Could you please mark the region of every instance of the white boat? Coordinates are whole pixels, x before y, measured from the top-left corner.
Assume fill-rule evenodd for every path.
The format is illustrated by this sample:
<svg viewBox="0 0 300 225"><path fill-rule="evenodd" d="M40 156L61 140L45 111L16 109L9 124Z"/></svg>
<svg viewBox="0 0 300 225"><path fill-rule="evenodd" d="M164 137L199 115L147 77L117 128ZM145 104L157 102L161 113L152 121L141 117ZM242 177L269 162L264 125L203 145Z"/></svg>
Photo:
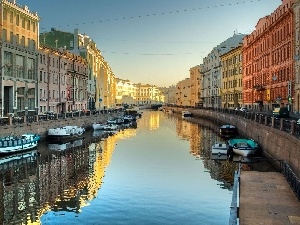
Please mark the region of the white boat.
<svg viewBox="0 0 300 225"><path fill-rule="evenodd" d="M235 153L236 154L247 157L248 156L250 156L256 154L260 149L259 145L254 140L245 138L235 138L228 140L229 149L228 147L229 154Z"/></svg>
<svg viewBox="0 0 300 225"><path fill-rule="evenodd" d="M85 129L81 127L77 126L63 126L65 127L53 128L48 129L48 137L51 138L70 138L82 136L85 131Z"/></svg>
<svg viewBox="0 0 300 225"><path fill-rule="evenodd" d="M72 148L82 146L83 142L83 139L77 139L75 140L71 140L68 142L62 142L58 143L60 142L54 143L48 143L48 147L47 145L48 150L58 151L62 151Z"/></svg>
<svg viewBox="0 0 300 225"><path fill-rule="evenodd" d="M24 134L20 136L12 136L2 137L0 140L0 153L3 154L8 154L25 151L28 150L35 148L38 144L38 142L40 139L40 135L36 134Z"/></svg>
<svg viewBox="0 0 300 225"><path fill-rule="evenodd" d="M188 118L192 117L192 113L189 111L182 111L182 118Z"/></svg>
<svg viewBox="0 0 300 225"><path fill-rule="evenodd" d="M118 118L111 118L107 120L107 123L110 124L123 124L124 123L124 119L122 118L116 117Z"/></svg>
<svg viewBox="0 0 300 225"><path fill-rule="evenodd" d="M111 124L95 123L92 125L94 130L102 130L107 131L116 130L120 127L116 124L112 124L111 122Z"/></svg>
<svg viewBox="0 0 300 225"><path fill-rule="evenodd" d="M93 123L92 128L93 126L93 130L104 130L104 127L108 124L100 123Z"/></svg>
<svg viewBox="0 0 300 225"><path fill-rule="evenodd" d="M228 145L225 143L215 143L212 147L211 153L214 154L216 154L227 155Z"/></svg>

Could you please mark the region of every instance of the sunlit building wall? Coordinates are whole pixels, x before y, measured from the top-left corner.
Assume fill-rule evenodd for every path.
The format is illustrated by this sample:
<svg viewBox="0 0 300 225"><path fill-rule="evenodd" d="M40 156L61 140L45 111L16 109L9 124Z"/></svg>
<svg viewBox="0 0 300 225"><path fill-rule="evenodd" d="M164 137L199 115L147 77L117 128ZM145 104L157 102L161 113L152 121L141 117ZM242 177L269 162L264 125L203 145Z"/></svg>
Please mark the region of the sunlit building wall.
<svg viewBox="0 0 300 225"><path fill-rule="evenodd" d="M200 91L201 87L200 76L200 66L198 65L191 68L190 67L190 72L191 90L191 106L197 106L199 102L200 98Z"/></svg>
<svg viewBox="0 0 300 225"><path fill-rule="evenodd" d="M1 41L0 45L1 53L0 64L1 70L0 75L2 81L0 85L0 116L7 116L7 113L15 113L22 116L33 114L38 110L37 87L37 66L39 37L39 18L36 12L31 12L28 7L19 5L14 1L1 1L0 13Z"/></svg>
<svg viewBox="0 0 300 225"><path fill-rule="evenodd" d="M192 106L191 103L191 82L190 78L185 78L187 79L178 82L176 86L176 105L181 106Z"/></svg>
<svg viewBox="0 0 300 225"><path fill-rule="evenodd" d="M280 104L287 105L291 108L295 85L294 60L295 55L294 40L294 15L291 7L295 0L282 0L281 5L269 15L262 18L258 21L254 31L243 39L243 93L244 91L243 100L244 104L255 109L259 108L265 110L272 110L272 104Z"/></svg>
<svg viewBox="0 0 300 225"><path fill-rule="evenodd" d="M234 48L227 52L222 55L221 54L222 72L222 84L220 89L222 105L223 108L234 108L243 106L242 98L243 94L242 83L242 51L241 53L242 46L240 45Z"/></svg>
<svg viewBox="0 0 300 225"><path fill-rule="evenodd" d="M132 105L136 104L136 86L128 80L125 80L117 78L116 81L117 90L116 93L116 104L118 105L122 105L126 104L128 105Z"/></svg>
<svg viewBox="0 0 300 225"><path fill-rule="evenodd" d="M157 104L159 101L160 92L158 87L154 85L137 83L136 85L135 83L136 89L136 105L146 105Z"/></svg>

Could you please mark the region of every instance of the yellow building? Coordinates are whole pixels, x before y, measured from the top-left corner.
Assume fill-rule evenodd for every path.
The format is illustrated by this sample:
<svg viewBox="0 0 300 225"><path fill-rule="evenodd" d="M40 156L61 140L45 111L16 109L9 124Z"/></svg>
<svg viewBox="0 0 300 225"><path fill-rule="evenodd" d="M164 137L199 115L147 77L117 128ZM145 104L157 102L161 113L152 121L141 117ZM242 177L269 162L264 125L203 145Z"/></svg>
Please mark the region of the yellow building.
<svg viewBox="0 0 300 225"><path fill-rule="evenodd" d="M198 64L197 66L190 68L190 73L191 91L191 106L197 106L199 103L201 94L200 93L201 86L200 77L200 67Z"/></svg>
<svg viewBox="0 0 300 225"><path fill-rule="evenodd" d="M136 88L136 105L149 105L160 103L160 91L158 87L154 85L137 83L139 84L135 84Z"/></svg>
<svg viewBox="0 0 300 225"><path fill-rule="evenodd" d="M221 92L221 103L223 108L233 108L240 107L244 104L242 103L243 98L242 94L243 92L242 85L242 54L241 49L242 51L241 45L234 48L220 56L222 63L222 84L220 92Z"/></svg>
<svg viewBox="0 0 300 225"><path fill-rule="evenodd" d="M191 99L191 79L189 78L185 78L187 79L178 82L176 86L176 105L181 106L192 106Z"/></svg>
<svg viewBox="0 0 300 225"><path fill-rule="evenodd" d="M136 104L136 86L128 80L124 80L122 79L116 78L116 85L117 89L116 94L116 104L120 106L126 104L131 106Z"/></svg>
<svg viewBox="0 0 300 225"><path fill-rule="evenodd" d="M0 15L1 36L0 41L1 54L0 65L1 71L0 98L0 117L5 116L9 113L15 113L24 116L30 113L34 113L38 110L37 89L37 74L38 42L38 30L39 18L36 12L31 12L27 6L20 6L14 1L1 0Z"/></svg>

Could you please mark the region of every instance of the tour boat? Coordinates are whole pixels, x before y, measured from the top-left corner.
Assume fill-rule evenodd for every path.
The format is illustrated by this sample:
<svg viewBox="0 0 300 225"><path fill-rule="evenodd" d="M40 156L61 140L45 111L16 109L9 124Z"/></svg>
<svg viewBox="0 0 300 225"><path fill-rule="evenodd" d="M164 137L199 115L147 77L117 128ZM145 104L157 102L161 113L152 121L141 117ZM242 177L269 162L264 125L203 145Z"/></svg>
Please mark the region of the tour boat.
<svg viewBox="0 0 300 225"><path fill-rule="evenodd" d="M228 124L220 126L220 135L224 137L235 137L233 136L237 135L238 131L236 127L232 125Z"/></svg>
<svg viewBox="0 0 300 225"><path fill-rule="evenodd" d="M229 147L228 150L228 154L232 154L233 153L243 156L250 156L256 154L260 149L260 148L257 142L256 143L253 139L239 138L235 138L228 140L228 142Z"/></svg>
<svg viewBox="0 0 300 225"><path fill-rule="evenodd" d="M4 154L8 154L25 151L28 150L35 148L38 144L38 142L40 139L40 135L36 134L24 134L20 136L8 136L0 138L0 153Z"/></svg>
<svg viewBox="0 0 300 225"><path fill-rule="evenodd" d="M85 129L81 127L77 126L63 126L65 127L53 128L48 129L48 138L70 138L82 136L85 131Z"/></svg>
<svg viewBox="0 0 300 225"><path fill-rule="evenodd" d="M225 143L215 143L212 147L212 152L210 153L215 154L223 154L221 155L226 154L227 156L228 145Z"/></svg>
<svg viewBox="0 0 300 225"><path fill-rule="evenodd" d="M182 118L188 118L192 117L192 113L189 111L182 111Z"/></svg>
<svg viewBox="0 0 300 225"><path fill-rule="evenodd" d="M48 150L59 151L63 151L71 148L78 147L83 145L83 140L82 138L80 139L71 140L67 142L53 142L48 143Z"/></svg>

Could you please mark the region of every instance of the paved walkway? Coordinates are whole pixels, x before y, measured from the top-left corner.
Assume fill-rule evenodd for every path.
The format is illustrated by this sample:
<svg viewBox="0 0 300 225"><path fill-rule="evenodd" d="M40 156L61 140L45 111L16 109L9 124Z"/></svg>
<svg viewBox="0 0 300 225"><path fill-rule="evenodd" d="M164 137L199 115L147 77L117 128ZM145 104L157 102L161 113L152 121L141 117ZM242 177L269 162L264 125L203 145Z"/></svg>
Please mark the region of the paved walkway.
<svg viewBox="0 0 300 225"><path fill-rule="evenodd" d="M240 178L239 220L239 225L256 225L260 224L265 225L279 225L300 224L300 203L284 177L281 173L273 172L242 171L241 171Z"/></svg>

